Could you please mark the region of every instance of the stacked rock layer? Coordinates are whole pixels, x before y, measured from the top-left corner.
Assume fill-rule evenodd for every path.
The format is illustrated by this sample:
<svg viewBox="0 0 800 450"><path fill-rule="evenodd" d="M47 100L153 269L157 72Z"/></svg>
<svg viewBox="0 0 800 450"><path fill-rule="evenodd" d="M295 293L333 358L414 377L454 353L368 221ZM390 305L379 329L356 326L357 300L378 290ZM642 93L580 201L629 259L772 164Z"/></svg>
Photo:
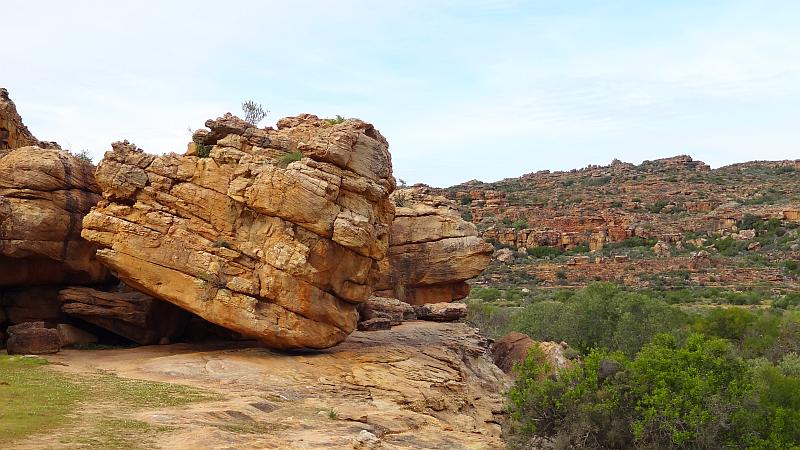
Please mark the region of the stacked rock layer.
<svg viewBox="0 0 800 450"><path fill-rule="evenodd" d="M493 247L481 239L475 226L461 218L453 202L443 197L430 194L428 188L410 188L397 191L394 195L397 206L396 216L391 229L390 246L387 259L380 264L382 275L377 287L377 295L397 298L413 305L454 301L466 297L470 291L466 281L479 275L489 265Z"/></svg>
<svg viewBox="0 0 800 450"><path fill-rule="evenodd" d="M386 255L395 207L389 197L394 188L388 143L372 125L355 119L338 123L304 115L280 120L277 129L259 129L231 115L206 122L210 130L197 131L186 155L150 156L127 142L115 143L95 172L104 198L83 220L83 237L103 248L96 255L125 283L156 298L164 299L219 325L256 338L275 348L325 348L340 342L357 327L356 305L368 299L378 273L378 264Z"/></svg>

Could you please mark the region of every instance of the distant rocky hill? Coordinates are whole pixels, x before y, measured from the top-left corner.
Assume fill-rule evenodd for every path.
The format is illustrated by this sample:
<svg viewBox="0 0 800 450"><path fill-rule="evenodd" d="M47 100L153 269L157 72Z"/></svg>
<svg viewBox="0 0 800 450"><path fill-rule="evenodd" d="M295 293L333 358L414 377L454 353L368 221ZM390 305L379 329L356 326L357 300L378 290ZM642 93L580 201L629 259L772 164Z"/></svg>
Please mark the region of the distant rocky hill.
<svg viewBox="0 0 800 450"><path fill-rule="evenodd" d="M513 286L537 285L542 286L582 285L595 280L616 281L632 286L748 286L766 284L776 287L798 287L800 241L800 160L746 162L714 169L685 155L635 164L616 161L607 166L593 166L566 172L541 171L492 183L474 181L435 191L457 202L463 217L475 223L483 237L497 248L492 266L484 274L482 280Z"/></svg>

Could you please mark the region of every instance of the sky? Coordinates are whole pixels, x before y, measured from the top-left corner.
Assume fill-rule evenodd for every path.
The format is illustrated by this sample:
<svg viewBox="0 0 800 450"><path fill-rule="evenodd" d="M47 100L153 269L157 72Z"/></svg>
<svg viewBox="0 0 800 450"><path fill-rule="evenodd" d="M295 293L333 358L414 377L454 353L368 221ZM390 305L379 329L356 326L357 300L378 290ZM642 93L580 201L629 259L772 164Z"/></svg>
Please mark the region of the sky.
<svg viewBox="0 0 800 450"><path fill-rule="evenodd" d="M374 124L389 141L396 178L443 187L474 179L488 182L542 170L567 170L619 159L630 163L687 153L714 166L758 159L800 159L800 1L708 1L694 0L578 1L456 0L348 1L138 1L133 2L2 0L3 51L0 55L0 87L7 87L25 123L40 140L53 140L74 151L87 150L97 162L113 141L128 139L150 153L184 152L191 130L226 112L241 114L241 101L252 99L271 111L261 126L273 125L279 118L306 112L325 117L356 117Z"/></svg>

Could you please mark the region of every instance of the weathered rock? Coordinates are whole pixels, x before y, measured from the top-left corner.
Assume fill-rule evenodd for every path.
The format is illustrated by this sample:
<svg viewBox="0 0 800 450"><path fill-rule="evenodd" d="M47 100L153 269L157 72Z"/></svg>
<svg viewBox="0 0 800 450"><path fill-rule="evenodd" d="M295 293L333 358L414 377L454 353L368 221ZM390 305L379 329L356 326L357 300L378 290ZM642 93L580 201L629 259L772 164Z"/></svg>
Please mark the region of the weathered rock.
<svg viewBox="0 0 800 450"><path fill-rule="evenodd" d="M161 301L123 286L115 292L106 292L86 287L71 287L60 291L58 297L63 311L70 316L76 317L143 345L172 342L182 334L189 318L186 312L169 303Z"/></svg>
<svg viewBox="0 0 800 450"><path fill-rule="evenodd" d="M9 97L8 91L4 88L0 88L0 150L17 148L27 146L38 145L39 141L37 140L23 123L14 103Z"/></svg>
<svg viewBox="0 0 800 450"><path fill-rule="evenodd" d="M441 302L439 303L432 303L414 306L415 313L418 319L422 320L447 322L457 321L467 316L467 305L464 303L457 303Z"/></svg>
<svg viewBox="0 0 800 450"><path fill-rule="evenodd" d="M469 292L469 286L464 282L477 276L488 266L494 248L480 238L474 225L463 220L452 202L443 197L431 195L426 188L401 189L393 195L398 206L391 230L390 245L387 260L381 263L381 277L377 289L377 295L394 297L413 305L451 301L465 298Z"/></svg>
<svg viewBox="0 0 800 450"><path fill-rule="evenodd" d="M698 270L707 268L712 267L714 263L710 256L708 252L704 250L699 250L701 251L691 253L691 259L689 263L689 268L693 270Z"/></svg>
<svg viewBox="0 0 800 450"><path fill-rule="evenodd" d="M7 321L13 324L42 321L56 323L64 321L66 317L61 310L61 306L58 297L59 286L34 286L0 290L0 309L4 309Z"/></svg>
<svg viewBox="0 0 800 450"><path fill-rule="evenodd" d="M658 241L653 247L652 249L655 254L659 256L669 256L671 253L671 246L667 242L663 241Z"/></svg>
<svg viewBox="0 0 800 450"><path fill-rule="evenodd" d="M397 299L383 297L371 296L367 302L358 305L359 317L360 322L376 318L384 318L389 319L392 325L398 325L404 321L416 319L416 315L412 306Z"/></svg>
<svg viewBox="0 0 800 450"><path fill-rule="evenodd" d="M528 356L531 348L538 345L550 367L551 371L567 368L572 366L572 362L565 353L569 347L566 343L558 343L545 341L539 342L535 341L525 334L517 332L510 332L500 340L493 344L491 352L494 363L504 372L508 374L512 373L515 364L523 362Z"/></svg>
<svg viewBox="0 0 800 450"><path fill-rule="evenodd" d="M93 334L83 330L73 325L67 324L58 324L56 328L59 338L60 345L62 348L72 346L78 344L92 344L98 342L98 338Z"/></svg>
<svg viewBox="0 0 800 450"><path fill-rule="evenodd" d="M99 187L94 180L94 168L90 163L61 150L24 147L0 153L0 286L25 286L35 284L84 284L102 281L108 278L108 271L95 258L96 247L81 238L81 219L100 200Z"/></svg>
<svg viewBox="0 0 800 450"><path fill-rule="evenodd" d="M53 328L46 328L44 322L28 322L12 326L7 329L9 336L7 343L7 350L8 354L46 354L57 353L60 349L60 344L58 332Z"/></svg>
<svg viewBox="0 0 800 450"><path fill-rule="evenodd" d="M385 257L394 207L388 196L394 188L388 143L372 125L353 119L335 125L308 114L280 120L277 130L256 128L230 115L206 123L211 130L197 134L186 155L148 156L127 142L114 144L98 167L97 178L105 199L84 218L83 237L103 247L96 255L125 283L152 296L170 302L222 326L256 338L274 348L323 348L337 344L357 327L356 305L366 300L372 292L378 264ZM303 159L289 163L296 153L301 151Z"/></svg>
<svg viewBox="0 0 800 450"><path fill-rule="evenodd" d="M147 414L140 419L163 426L164 432L159 433L159 445L168 448L281 448L348 449L362 429L379 437L383 449L503 449L500 425L504 419L504 394L510 380L489 360L486 341L472 328L462 323L415 322L405 323L383 332L355 332L341 345L309 355L305 352L277 352L262 348L183 344L116 350L65 352L49 357L50 362L68 364L71 373L92 374L101 369L123 378L180 383L216 392L223 386L226 398L186 408L170 408L166 414ZM252 429L253 424L281 424L277 426L258 427L258 433L233 433L220 430L240 425ZM23 441L24 448L44 448L38 441ZM333 421L327 414L334 409L337 416Z"/></svg>
<svg viewBox="0 0 800 450"><path fill-rule="evenodd" d="M358 331L370 331L387 330L392 327L392 321L387 318L378 317L358 322Z"/></svg>
<svg viewBox="0 0 800 450"><path fill-rule="evenodd" d="M501 262L506 263L513 261L514 255L512 250L505 248L497 250L493 253L493 258Z"/></svg>

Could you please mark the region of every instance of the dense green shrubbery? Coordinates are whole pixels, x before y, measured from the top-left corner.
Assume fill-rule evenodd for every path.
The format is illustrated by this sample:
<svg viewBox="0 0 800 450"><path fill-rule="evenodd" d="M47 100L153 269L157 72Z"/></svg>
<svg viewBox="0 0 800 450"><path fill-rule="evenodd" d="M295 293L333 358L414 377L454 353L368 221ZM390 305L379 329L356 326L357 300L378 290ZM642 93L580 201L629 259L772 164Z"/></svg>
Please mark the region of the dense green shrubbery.
<svg viewBox="0 0 800 450"><path fill-rule="evenodd" d="M595 283L579 291L566 302L541 302L528 305L514 317L514 329L527 334L537 340L565 341L575 348L585 352L592 348L602 347L612 350L618 350L630 356L637 351L656 334L671 330L686 321L683 313L661 301L651 298L647 295L625 291L614 285L605 283Z"/></svg>
<svg viewBox="0 0 800 450"><path fill-rule="evenodd" d="M543 246L536 247L531 247L527 249L527 254L532 257L535 258L555 257L561 255L563 252L559 249L555 247Z"/></svg>
<svg viewBox="0 0 800 450"><path fill-rule="evenodd" d="M509 394L512 423L511 444L524 445L531 439L551 441L556 448L634 448L649 449L672 448L790 449L800 443L800 311L785 311L779 306L766 310L750 310L734 307L708 309L701 313L685 313L654 293L625 291L614 285L598 283L577 291L557 291L513 313L511 309L471 305L472 323L493 326L494 337L513 329L527 333L537 340L566 341L585 355L583 363L554 376L541 354L535 353L517 367L518 379ZM714 289L681 291L679 295L718 298L742 295ZM800 299L789 293L783 306L791 309Z"/></svg>
<svg viewBox="0 0 800 450"><path fill-rule="evenodd" d="M683 340L667 334L660 334L631 359L619 352L592 350L581 365L561 371L557 377L544 377L549 370L540 354L534 352L524 363L517 366L517 381L509 393L513 432L512 444L523 444L532 437L553 441L555 448L596 449L615 448L659 449L663 448L696 449L724 448L771 449L793 448L800 440L800 364L796 355L787 356L782 363L776 366L760 360L748 362L738 356L727 340L692 334Z"/></svg>

